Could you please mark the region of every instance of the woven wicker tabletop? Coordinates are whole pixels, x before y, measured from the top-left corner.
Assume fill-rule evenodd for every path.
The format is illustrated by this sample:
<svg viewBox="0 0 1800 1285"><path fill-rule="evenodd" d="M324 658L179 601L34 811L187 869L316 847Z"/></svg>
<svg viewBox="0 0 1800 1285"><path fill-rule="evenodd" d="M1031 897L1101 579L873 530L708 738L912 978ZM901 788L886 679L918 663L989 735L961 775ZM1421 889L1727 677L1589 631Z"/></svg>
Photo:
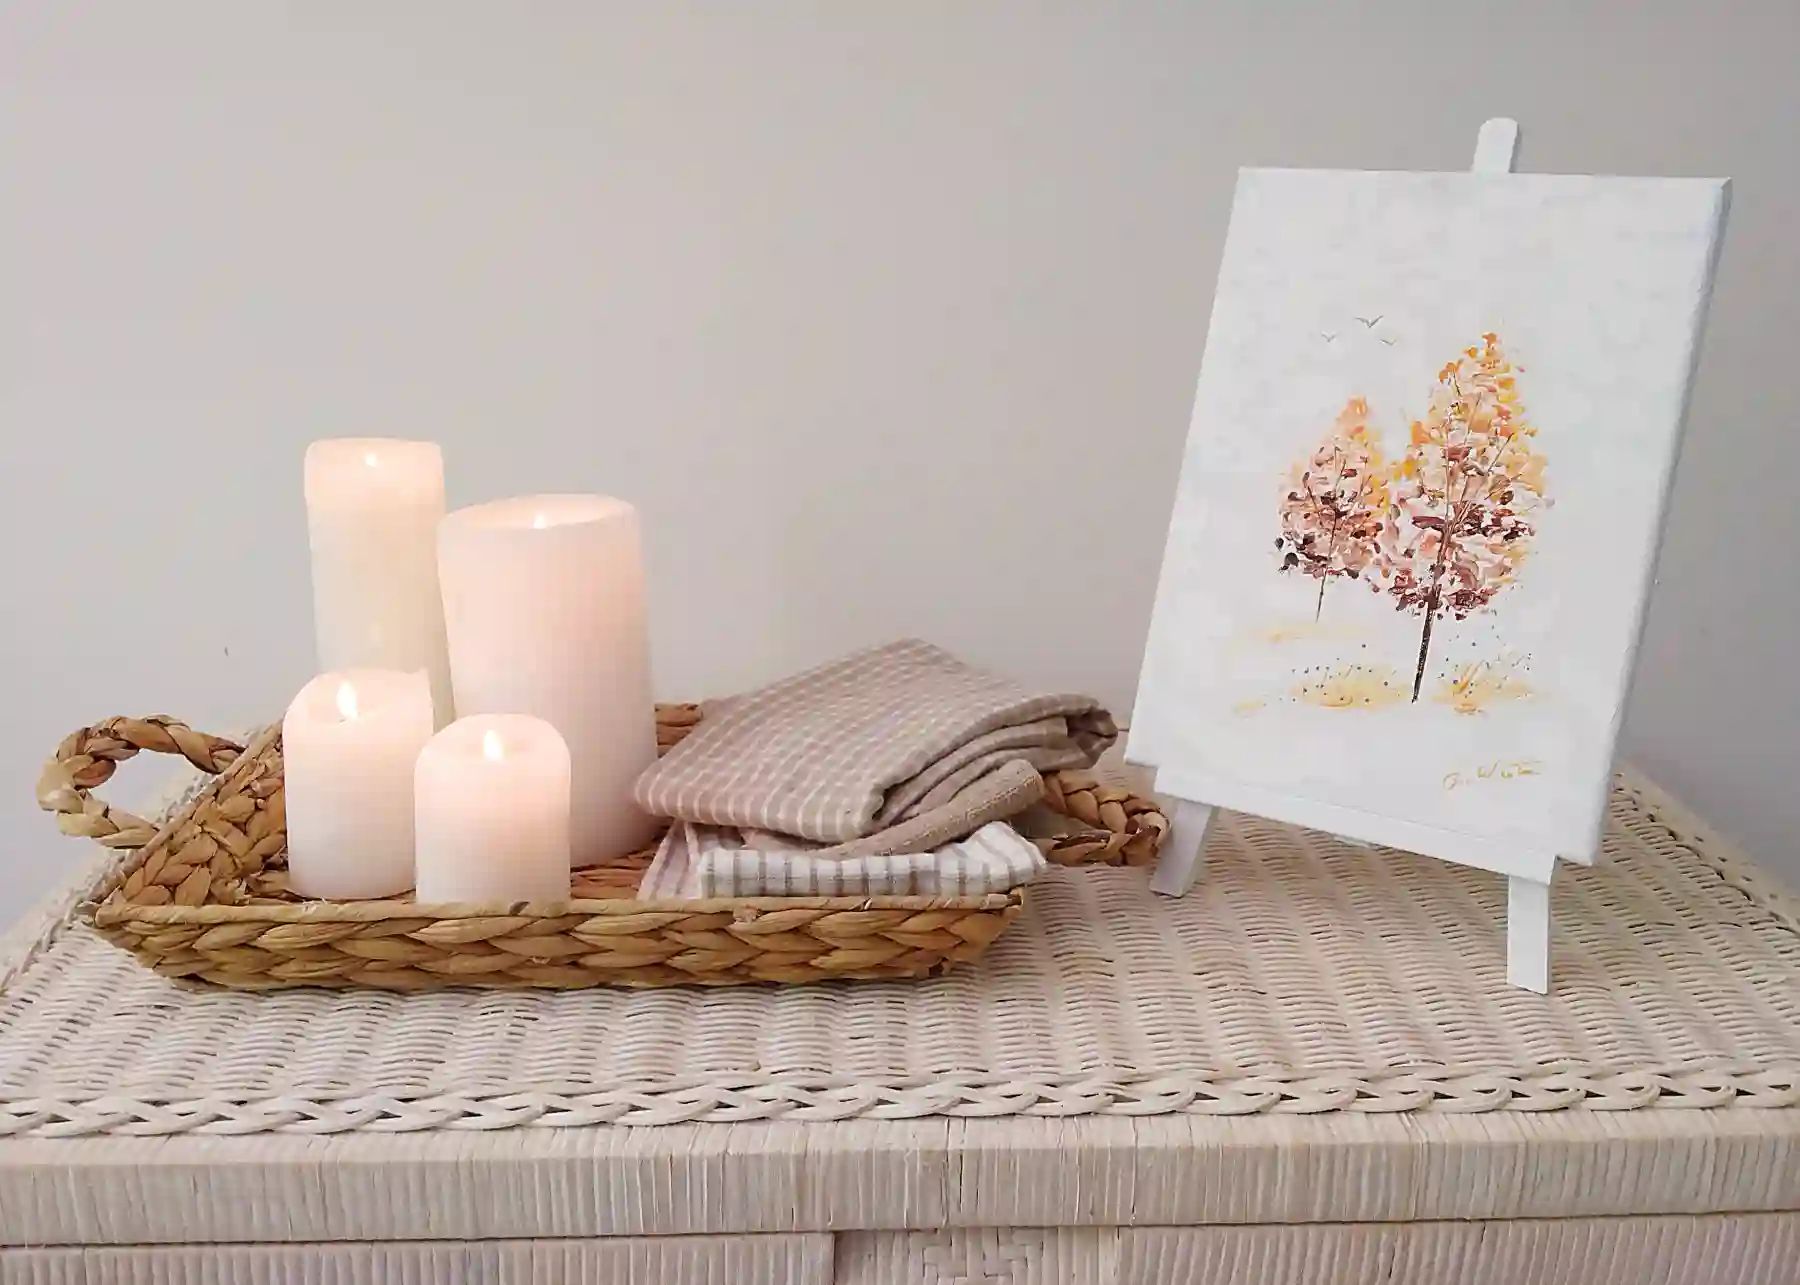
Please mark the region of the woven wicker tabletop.
<svg viewBox="0 0 1800 1285"><path fill-rule="evenodd" d="M233 993L169 984L66 920L110 857L100 857L0 947L0 1203L0 1280L442 1279L458 1270L611 1279L881 1283L962 1278L1110 1282L1354 1279L1566 1281L1572 1264L1683 1281L1771 1282L1800 1246L1799 930L1793 901L1664 796L1632 777L1615 794L1606 865L1558 877L1555 994L1544 998L1502 987L1499 879L1231 817L1209 849L1207 882L1180 903L1147 897L1143 870L1057 870L985 962L933 982L690 991ZM647 1128L543 1127L609 1121L674 1121Z"/></svg>
<svg viewBox="0 0 1800 1285"><path fill-rule="evenodd" d="M1210 843L1205 882L1180 901L1151 897L1141 869L1053 869L1033 890L1024 920L976 965L931 981L737 989L495 994L457 990L413 997L358 990L244 994L180 985L151 974L86 929L53 915L0 988L0 1135L324 1133L769 1120L808 1121L956 1116L1610 1110L1800 1104L1800 922L1789 897L1645 782L1625 777L1615 790L1603 864L1564 870L1556 885L1555 987L1546 998L1504 984L1501 880L1475 871L1232 815Z"/></svg>

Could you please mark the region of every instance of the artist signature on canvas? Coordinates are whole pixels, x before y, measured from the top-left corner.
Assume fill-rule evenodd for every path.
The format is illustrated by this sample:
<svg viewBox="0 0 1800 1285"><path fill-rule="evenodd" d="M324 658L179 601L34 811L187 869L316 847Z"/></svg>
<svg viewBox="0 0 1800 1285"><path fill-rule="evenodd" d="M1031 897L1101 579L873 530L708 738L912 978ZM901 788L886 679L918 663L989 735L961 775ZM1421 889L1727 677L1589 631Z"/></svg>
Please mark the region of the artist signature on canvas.
<svg viewBox="0 0 1800 1285"><path fill-rule="evenodd" d="M1442 788L1446 791L1452 791L1474 785L1483 781L1498 780L1502 781L1543 774L1544 765L1540 759L1519 759L1515 760L1495 760L1481 765L1470 771L1451 771L1442 778Z"/></svg>

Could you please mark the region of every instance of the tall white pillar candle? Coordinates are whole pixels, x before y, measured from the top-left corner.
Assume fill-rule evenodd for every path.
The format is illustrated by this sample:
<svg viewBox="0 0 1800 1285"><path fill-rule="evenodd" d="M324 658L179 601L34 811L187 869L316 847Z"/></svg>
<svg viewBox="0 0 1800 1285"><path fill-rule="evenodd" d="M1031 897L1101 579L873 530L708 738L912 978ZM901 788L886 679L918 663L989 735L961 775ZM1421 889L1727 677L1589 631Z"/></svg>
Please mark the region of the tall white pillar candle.
<svg viewBox="0 0 1800 1285"><path fill-rule="evenodd" d="M546 720L562 734L571 756L571 846L574 865L588 865L637 849L651 841L655 825L630 799L631 784L655 759L655 729L638 519L634 507L620 500L596 496L550 495L504 500L452 512L440 526L440 570L455 698L461 713L527 713Z"/></svg>
<svg viewBox="0 0 1800 1285"><path fill-rule="evenodd" d="M325 671L362 667L427 672L440 726L453 717L436 556L437 527L446 509L441 449L434 443L371 438L326 440L311 443L305 456L305 493L309 530L318 668Z"/></svg>
<svg viewBox="0 0 1800 1285"><path fill-rule="evenodd" d="M562 737L548 722L526 715L476 715L459 719L435 735L419 755L415 772L416 897L420 903L471 902L567 901L570 895L570 756Z"/></svg>
<svg viewBox="0 0 1800 1285"><path fill-rule="evenodd" d="M290 887L303 896L344 900L393 896L412 887L414 874L414 764L434 731L429 681L423 672L354 669L323 674L309 682L292 701L283 720L282 741Z"/></svg>

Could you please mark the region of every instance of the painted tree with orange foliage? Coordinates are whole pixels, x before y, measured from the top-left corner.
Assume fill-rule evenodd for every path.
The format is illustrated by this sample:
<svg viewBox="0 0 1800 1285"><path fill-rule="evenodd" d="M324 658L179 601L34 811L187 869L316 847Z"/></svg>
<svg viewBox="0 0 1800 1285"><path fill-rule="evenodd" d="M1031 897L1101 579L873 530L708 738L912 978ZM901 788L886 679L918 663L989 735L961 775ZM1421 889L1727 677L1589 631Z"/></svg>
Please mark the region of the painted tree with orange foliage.
<svg viewBox="0 0 1800 1285"><path fill-rule="evenodd" d="M1365 398L1350 398L1331 429L1310 455L1293 465L1280 507L1281 533L1275 541L1283 572L1296 570L1319 580L1314 621L1320 616L1326 586L1332 577L1358 578L1374 560L1388 494L1377 432L1368 424L1369 410Z"/></svg>
<svg viewBox="0 0 1800 1285"><path fill-rule="evenodd" d="M1497 335L1489 333L1440 369L1425 418L1411 425L1410 443L1391 476L1385 517L1381 524L1372 584L1395 599L1397 609L1422 613L1424 619L1412 692L1416 703L1425 676L1434 622L1446 614L1461 620L1490 603L1517 575L1535 533L1531 515L1550 502L1545 498L1545 458L1531 446L1537 431L1527 423L1517 389L1516 368L1507 357Z"/></svg>

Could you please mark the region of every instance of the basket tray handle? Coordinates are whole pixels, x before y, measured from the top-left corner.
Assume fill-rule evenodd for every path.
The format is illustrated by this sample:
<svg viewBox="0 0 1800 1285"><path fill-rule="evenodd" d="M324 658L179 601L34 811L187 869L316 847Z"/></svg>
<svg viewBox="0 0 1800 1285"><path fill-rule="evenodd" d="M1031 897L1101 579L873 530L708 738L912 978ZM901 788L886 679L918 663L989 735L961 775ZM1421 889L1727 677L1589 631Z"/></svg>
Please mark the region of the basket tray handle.
<svg viewBox="0 0 1800 1285"><path fill-rule="evenodd" d="M200 732L169 716L158 715L142 719L118 717L73 732L61 742L43 769L35 790L39 808L56 814L57 827L65 834L92 839L111 849L137 849L148 843L158 830L156 824L108 804L91 792L112 777L119 763L145 750L180 755L202 771L217 775L233 764L245 748L238 742Z"/></svg>
<svg viewBox="0 0 1800 1285"><path fill-rule="evenodd" d="M1102 780L1090 771L1064 770L1044 773L1045 793L1043 804L1051 811L1082 827L1060 835L1034 837L1034 841L1050 862L1063 865L1118 864L1153 865L1171 824L1156 801Z"/></svg>

